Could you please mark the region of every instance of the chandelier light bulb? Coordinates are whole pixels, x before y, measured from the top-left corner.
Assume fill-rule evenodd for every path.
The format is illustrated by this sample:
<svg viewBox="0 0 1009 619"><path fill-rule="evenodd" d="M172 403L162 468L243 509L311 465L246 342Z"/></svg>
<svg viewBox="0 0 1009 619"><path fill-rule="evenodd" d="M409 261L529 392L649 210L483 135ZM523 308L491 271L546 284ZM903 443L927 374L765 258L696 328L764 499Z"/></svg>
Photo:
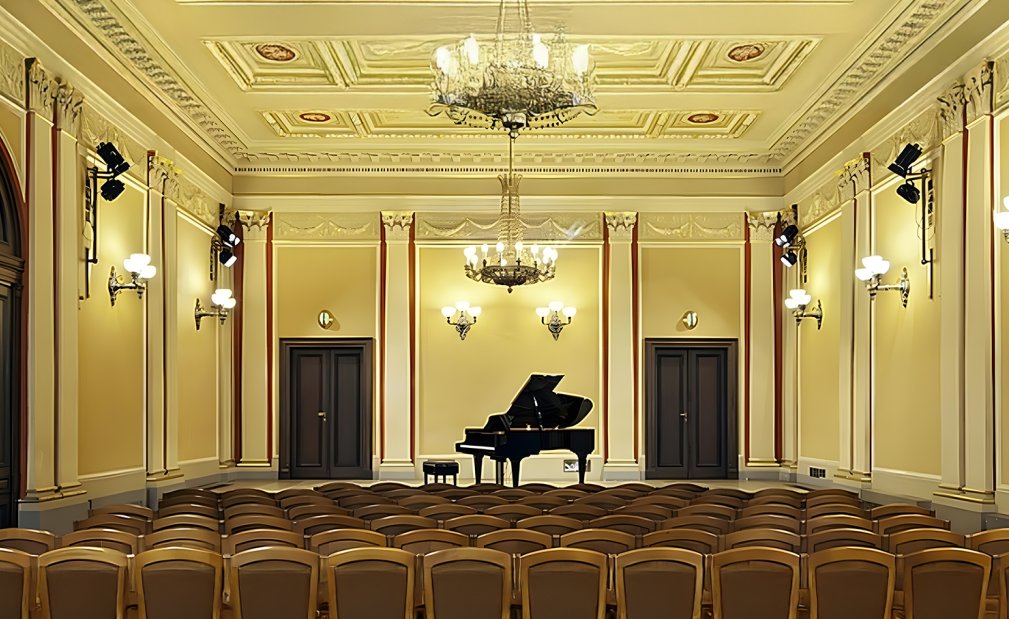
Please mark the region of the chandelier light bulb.
<svg viewBox="0 0 1009 619"><path fill-rule="evenodd" d="M563 301L554 301L548 304L549 309L553 312L557 312L561 310L564 306Z"/></svg>
<svg viewBox="0 0 1009 619"><path fill-rule="evenodd" d="M462 312L467 311L470 307L470 302L463 300L459 300L455 305L456 309Z"/></svg>
<svg viewBox="0 0 1009 619"><path fill-rule="evenodd" d="M464 255L468 258L475 257L476 253L476 248L473 246L469 246L464 249Z"/></svg>
<svg viewBox="0 0 1009 619"><path fill-rule="evenodd" d="M482 311L482 307L478 306L474 306L469 308L468 312L471 317L475 319L481 315Z"/></svg>
<svg viewBox="0 0 1009 619"><path fill-rule="evenodd" d="M532 50L534 62L541 69L546 69L549 64L549 50L545 44L544 45L540 34L533 34L533 46Z"/></svg>
<svg viewBox="0 0 1009 619"><path fill-rule="evenodd" d="M470 65L475 65L479 63L479 46L474 35L471 34L463 43L463 49L466 55L466 57Z"/></svg>
<svg viewBox="0 0 1009 619"><path fill-rule="evenodd" d="M534 258L538 257L540 250L540 248L538 244L533 244L530 249L531 253Z"/></svg>
<svg viewBox="0 0 1009 619"><path fill-rule="evenodd" d="M589 66L589 49L588 45L577 45L572 52L572 63L574 70L577 75L582 76L588 72Z"/></svg>
<svg viewBox="0 0 1009 619"><path fill-rule="evenodd" d="M486 258L487 254L488 254L489 248L488 244L483 244L481 248L482 253L485 258Z"/></svg>
<svg viewBox="0 0 1009 619"><path fill-rule="evenodd" d="M435 61L436 65L441 71L446 72L448 67L451 54L450 50L447 47L443 46L438 48L435 53Z"/></svg>
<svg viewBox="0 0 1009 619"><path fill-rule="evenodd" d="M503 252L505 247L503 242L498 242L495 247L496 251L499 253Z"/></svg>

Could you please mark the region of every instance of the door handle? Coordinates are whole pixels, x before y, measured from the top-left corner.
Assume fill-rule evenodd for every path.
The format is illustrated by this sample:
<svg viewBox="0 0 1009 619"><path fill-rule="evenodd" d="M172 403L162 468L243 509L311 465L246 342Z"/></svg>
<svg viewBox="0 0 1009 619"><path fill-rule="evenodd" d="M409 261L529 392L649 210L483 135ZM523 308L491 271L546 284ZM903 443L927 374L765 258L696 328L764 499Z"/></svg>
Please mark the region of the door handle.
<svg viewBox="0 0 1009 619"><path fill-rule="evenodd" d="M327 421L327 416L326 412L320 410L317 414L324 422Z"/></svg>
<svg viewBox="0 0 1009 619"><path fill-rule="evenodd" d="M683 412L679 414L681 415L679 416L684 420L682 421L687 421L688 415L688 413L687 412Z"/></svg>

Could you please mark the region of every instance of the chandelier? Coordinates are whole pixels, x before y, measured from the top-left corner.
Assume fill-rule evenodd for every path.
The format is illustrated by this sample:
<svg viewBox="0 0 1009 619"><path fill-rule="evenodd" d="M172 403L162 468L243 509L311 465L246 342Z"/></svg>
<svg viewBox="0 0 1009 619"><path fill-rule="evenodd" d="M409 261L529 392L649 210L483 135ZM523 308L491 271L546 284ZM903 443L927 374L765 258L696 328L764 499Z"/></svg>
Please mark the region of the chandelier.
<svg viewBox="0 0 1009 619"><path fill-rule="evenodd" d="M506 32L506 0L500 0L496 34L493 40L479 40L472 35L453 45L438 48L433 57L434 83L429 115L444 114L457 124L490 129L507 129L513 136L521 129L559 126L584 112L592 116L597 110L593 94L593 77L587 45L571 45L560 32L548 40L534 31L529 13L528 0L513 0L518 17L517 31Z"/></svg>
<svg viewBox="0 0 1009 619"><path fill-rule="evenodd" d="M523 241L523 223L520 218L519 183L522 177L513 173L513 146L515 138L514 132L509 138L508 173L499 176L502 191L500 217L498 221L498 243L492 247L487 244L466 247L464 251L466 276L477 282L506 286L509 293L517 286L533 284L550 280L555 274L557 251L552 246L526 245Z"/></svg>

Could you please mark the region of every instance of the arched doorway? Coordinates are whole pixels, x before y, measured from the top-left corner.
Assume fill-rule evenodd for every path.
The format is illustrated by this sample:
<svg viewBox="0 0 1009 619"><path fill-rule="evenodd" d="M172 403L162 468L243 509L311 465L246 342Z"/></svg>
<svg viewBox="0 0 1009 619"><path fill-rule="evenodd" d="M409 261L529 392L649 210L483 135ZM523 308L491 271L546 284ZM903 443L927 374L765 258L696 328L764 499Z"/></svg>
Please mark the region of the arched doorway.
<svg viewBox="0 0 1009 619"><path fill-rule="evenodd" d="M25 265L23 257L25 245L22 224L21 196L13 163L5 143L0 139L0 527L17 526L17 507L22 484L22 424L24 367L27 361L24 346L22 291Z"/></svg>

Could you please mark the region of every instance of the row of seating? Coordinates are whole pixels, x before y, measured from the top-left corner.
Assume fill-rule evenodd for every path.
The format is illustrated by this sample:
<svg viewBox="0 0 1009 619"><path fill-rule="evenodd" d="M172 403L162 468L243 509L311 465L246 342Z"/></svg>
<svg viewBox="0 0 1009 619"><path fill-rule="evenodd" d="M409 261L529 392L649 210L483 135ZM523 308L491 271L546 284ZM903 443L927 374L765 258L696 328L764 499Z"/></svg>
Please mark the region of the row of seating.
<svg viewBox="0 0 1009 619"><path fill-rule="evenodd" d="M993 562L1000 593L986 601L993 560L987 554L965 549L931 549L903 556L899 570L897 556L870 548L836 548L805 556L775 548L740 548L707 555L677 548L646 548L610 555L578 548L550 548L517 557L489 548L455 548L417 556L400 548L353 548L322 557L305 549L269 547L239 552L226 562L219 553L189 548L166 548L142 552L133 559L115 550L95 548L61 548L36 557L13 550L0 550L0 573L4 574L0 616L27 619L35 606L51 619L122 617L134 591L140 618L217 618L226 602L236 619L314 618L320 612L339 619L412 619L419 610L432 619L508 619L515 609L526 619L605 619L608 607L623 619L697 619L707 606L718 619L792 619L801 607L818 619L890 619L895 609L909 619L980 619L989 605L1007 609L1006 567L1001 561Z"/></svg>

